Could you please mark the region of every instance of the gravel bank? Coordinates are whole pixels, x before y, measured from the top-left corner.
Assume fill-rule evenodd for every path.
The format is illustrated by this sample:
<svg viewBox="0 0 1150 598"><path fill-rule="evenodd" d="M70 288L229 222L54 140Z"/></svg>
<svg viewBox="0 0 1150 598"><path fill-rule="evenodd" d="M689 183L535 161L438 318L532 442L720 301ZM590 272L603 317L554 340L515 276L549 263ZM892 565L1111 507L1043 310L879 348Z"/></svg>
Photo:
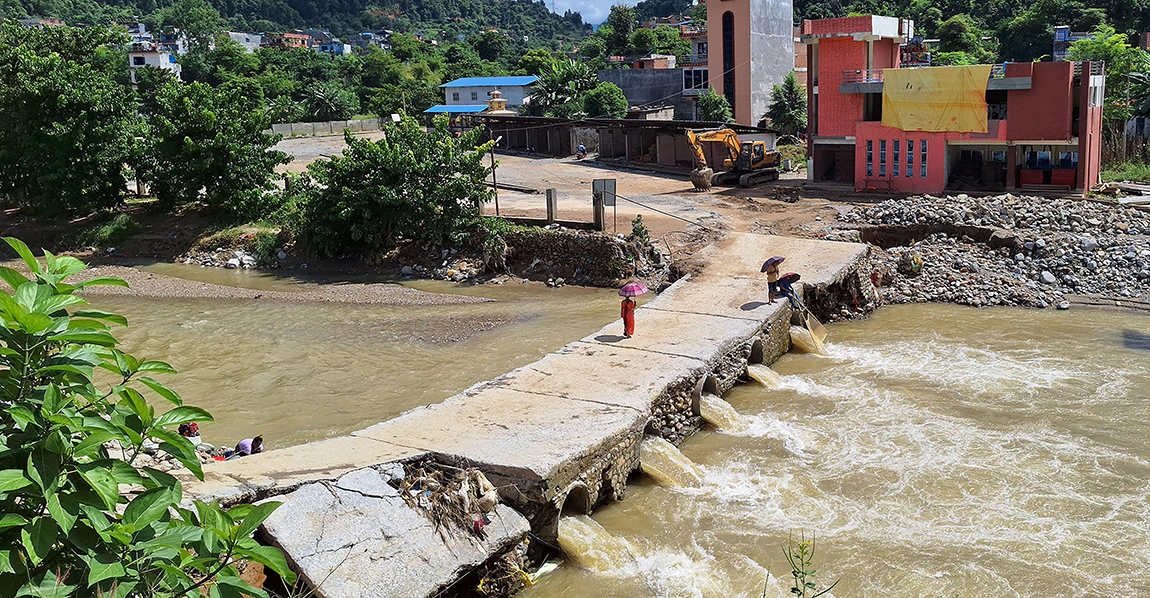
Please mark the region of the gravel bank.
<svg viewBox="0 0 1150 598"><path fill-rule="evenodd" d="M130 284L130 288L100 285L87 288L82 293L88 295L115 295L160 298L256 299L274 301L317 302L417 306L458 305L492 301L486 298L426 292L396 284L381 283L369 284L354 283L342 284L299 284L300 290L293 292L257 290L201 282L147 272L125 266L96 266L77 275L76 280L105 276L121 278Z"/></svg>
<svg viewBox="0 0 1150 598"><path fill-rule="evenodd" d="M942 197L920 196L885 201L877 205L857 208L838 216L844 223L898 227L929 225L944 227L980 227L998 231L1000 238L1014 238L1008 246L993 248L962 235L932 234L908 247L893 247L873 257L881 278L880 294L888 303L949 302L976 306L1020 305L1044 308L1054 306L1067 307L1066 294L1136 298L1150 295L1150 214L1120 206L1085 201L1006 195L978 198L962 195Z"/></svg>

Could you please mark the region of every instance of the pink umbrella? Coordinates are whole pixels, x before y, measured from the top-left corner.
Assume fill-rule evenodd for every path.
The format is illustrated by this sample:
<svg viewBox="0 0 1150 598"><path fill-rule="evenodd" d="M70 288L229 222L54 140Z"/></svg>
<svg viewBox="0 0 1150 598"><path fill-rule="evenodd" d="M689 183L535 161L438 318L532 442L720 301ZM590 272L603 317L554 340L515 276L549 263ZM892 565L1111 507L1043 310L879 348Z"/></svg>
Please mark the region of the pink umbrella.
<svg viewBox="0 0 1150 598"><path fill-rule="evenodd" d="M625 297L633 297L643 295L649 292L649 290L642 282L631 282L626 284L619 290L618 295Z"/></svg>
<svg viewBox="0 0 1150 598"><path fill-rule="evenodd" d="M781 256L774 256L765 261L761 268L761 272L766 272L769 267L773 265L777 265L782 263L786 259Z"/></svg>

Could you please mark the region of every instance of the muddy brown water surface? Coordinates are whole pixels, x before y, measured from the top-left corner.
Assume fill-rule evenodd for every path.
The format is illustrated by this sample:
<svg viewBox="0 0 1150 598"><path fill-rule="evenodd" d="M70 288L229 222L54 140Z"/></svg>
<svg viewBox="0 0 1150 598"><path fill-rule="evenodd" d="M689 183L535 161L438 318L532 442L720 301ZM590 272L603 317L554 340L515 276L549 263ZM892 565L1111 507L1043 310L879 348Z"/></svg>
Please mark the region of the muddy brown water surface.
<svg viewBox="0 0 1150 598"><path fill-rule="evenodd" d="M207 408L216 422L200 425L204 440L221 446L234 445L239 439L262 433L269 450L340 435L392 418L411 408L440 401L478 383L534 361L568 343L588 335L618 317L618 297L612 290L575 287L549 288L541 284L514 281L499 285L466 286L436 281L412 281L403 286L427 292L489 299L465 304L405 304L401 305L192 297L156 298L89 294L93 306L125 315L131 326L115 330L126 352L170 362L180 373L163 380L182 395L186 403ZM333 282L322 278L299 279L265 273L160 263L137 266L142 270L197 282L288 293L313 290L316 283ZM350 284L378 285L370 278L344 278Z"/></svg>
<svg viewBox="0 0 1150 598"><path fill-rule="evenodd" d="M599 571L566 563L521 595L529 598L627 596L715 597L762 596L789 596L790 573L779 548L791 532L816 536L819 587L841 578L833 594L840 597L928 596L1150 596L1150 336L1150 319L1138 315L1082 310L971 309L941 304L885 307L868 320L830 325L830 356L788 354L773 366L783 377L778 388L740 385L723 397L751 422L739 435L702 430L679 448L704 470L702 488L664 488L636 475L624 500L597 510L593 519L632 554Z"/></svg>

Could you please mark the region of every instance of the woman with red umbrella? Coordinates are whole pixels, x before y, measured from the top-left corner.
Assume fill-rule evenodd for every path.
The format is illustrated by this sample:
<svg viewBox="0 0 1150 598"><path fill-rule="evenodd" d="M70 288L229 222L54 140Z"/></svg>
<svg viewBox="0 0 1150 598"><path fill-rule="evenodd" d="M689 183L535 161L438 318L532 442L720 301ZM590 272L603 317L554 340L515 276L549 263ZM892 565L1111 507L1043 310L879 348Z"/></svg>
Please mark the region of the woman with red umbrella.
<svg viewBox="0 0 1150 598"><path fill-rule="evenodd" d="M621 306L621 317L624 323L624 338L631 338L634 333L635 324L634 315L636 304L632 297L639 296L647 293L649 290L642 282L631 282L624 285L619 291L619 295L624 297Z"/></svg>

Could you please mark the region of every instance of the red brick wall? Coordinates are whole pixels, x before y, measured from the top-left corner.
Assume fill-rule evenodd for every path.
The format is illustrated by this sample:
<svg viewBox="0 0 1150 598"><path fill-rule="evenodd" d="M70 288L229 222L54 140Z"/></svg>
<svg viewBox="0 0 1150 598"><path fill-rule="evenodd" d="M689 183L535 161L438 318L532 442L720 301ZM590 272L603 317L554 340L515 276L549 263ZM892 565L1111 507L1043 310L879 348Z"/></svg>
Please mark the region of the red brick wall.
<svg viewBox="0 0 1150 598"><path fill-rule="evenodd" d="M944 190L946 182L945 166L947 133L907 132L883 126L876 122L858 123L855 150L855 187L860 190L870 188L910 193L937 193ZM910 177L906 176L906 146L908 138L914 142L913 170ZM900 162L898 177L893 176L893 141L898 139L900 147ZM866 143L869 139L873 144L872 176L866 175ZM927 140L927 177L921 177L921 145L923 140ZM887 143L885 176L879 176L880 171L881 143L884 139Z"/></svg>
<svg viewBox="0 0 1150 598"><path fill-rule="evenodd" d="M831 19L809 20L803 21L803 34L820 35L843 33L868 33L872 31L872 16L863 16L847 17Z"/></svg>
<svg viewBox="0 0 1150 598"><path fill-rule="evenodd" d="M843 70L865 69L866 55L866 42L857 42L849 38L824 38L819 41L819 78L820 86L818 136L850 136L855 134L855 123L862 119L863 98L861 94L840 94L839 87Z"/></svg>
<svg viewBox="0 0 1150 598"><path fill-rule="evenodd" d="M1008 92L1007 118L1010 124L1010 140L1070 140L1073 114L1073 99L1072 88L1073 64L1069 62L1050 62L1007 65L1007 76L1024 75L1028 67L1031 71L1032 82L1030 90L1012 90Z"/></svg>

